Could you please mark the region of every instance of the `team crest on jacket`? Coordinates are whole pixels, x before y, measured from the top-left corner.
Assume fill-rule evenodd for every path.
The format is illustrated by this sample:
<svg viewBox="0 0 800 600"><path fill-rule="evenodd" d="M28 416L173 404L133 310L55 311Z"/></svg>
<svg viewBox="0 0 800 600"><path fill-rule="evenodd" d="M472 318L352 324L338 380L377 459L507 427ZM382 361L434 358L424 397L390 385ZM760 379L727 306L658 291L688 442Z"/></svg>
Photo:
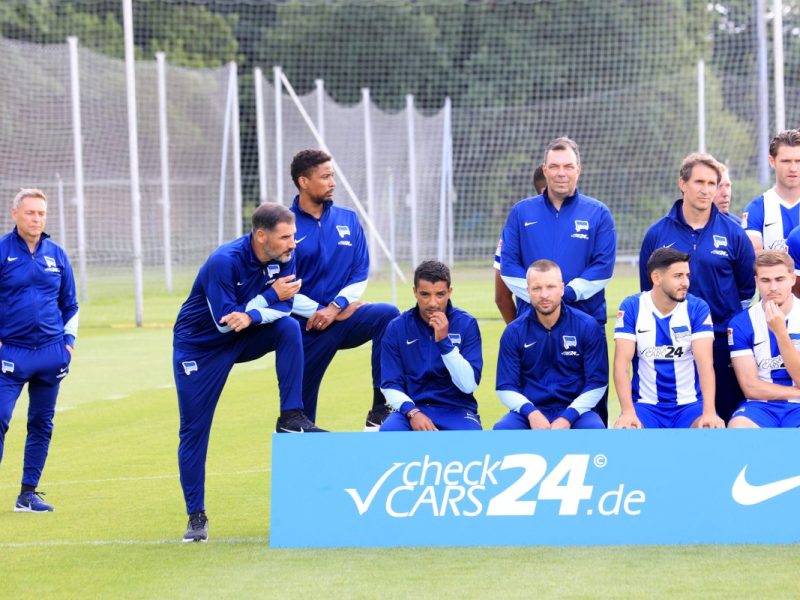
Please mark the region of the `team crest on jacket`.
<svg viewBox="0 0 800 600"><path fill-rule="evenodd" d="M449 332L448 337L452 344L461 344L461 335L458 333L450 333Z"/></svg>
<svg viewBox="0 0 800 600"><path fill-rule="evenodd" d="M574 238L589 240L589 236L585 233L581 233L584 231L589 231L590 226L588 220L574 220L575 228L575 234L574 232L571 237Z"/></svg>
<svg viewBox="0 0 800 600"><path fill-rule="evenodd" d="M187 376L194 372L198 371L198 366L196 361L185 361L181 363Z"/></svg>
<svg viewBox="0 0 800 600"><path fill-rule="evenodd" d="M340 238L344 238L345 235L350 236L351 234L348 226L346 225L336 225L336 229L339 234Z"/></svg>
<svg viewBox="0 0 800 600"><path fill-rule="evenodd" d="M267 273L269 277L272 277L276 275L280 272L280 265L274 264L268 264L267 267Z"/></svg>
<svg viewBox="0 0 800 600"><path fill-rule="evenodd" d="M580 354L572 348L577 348L577 340L576 336L570 335L563 335L562 340L564 351L561 352L562 356L579 356Z"/></svg>
<svg viewBox="0 0 800 600"><path fill-rule="evenodd" d="M2 373L14 373L15 369L15 363L10 361L2 360Z"/></svg>
<svg viewBox="0 0 800 600"><path fill-rule="evenodd" d="M50 272L60 273L60 270L57 265L56 260L52 257L44 256L46 266L45 271Z"/></svg>

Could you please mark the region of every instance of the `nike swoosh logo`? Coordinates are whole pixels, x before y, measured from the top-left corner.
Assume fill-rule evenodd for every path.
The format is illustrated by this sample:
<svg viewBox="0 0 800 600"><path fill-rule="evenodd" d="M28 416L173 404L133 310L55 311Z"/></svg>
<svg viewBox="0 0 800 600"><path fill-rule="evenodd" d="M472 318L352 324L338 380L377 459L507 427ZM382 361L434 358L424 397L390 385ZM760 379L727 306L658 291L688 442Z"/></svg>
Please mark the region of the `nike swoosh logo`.
<svg viewBox="0 0 800 600"><path fill-rule="evenodd" d="M756 346L763 344L766 340L761 340L763 341L757 342L753 345Z"/></svg>
<svg viewBox="0 0 800 600"><path fill-rule="evenodd" d="M787 492L793 489L800 487L800 475L795 476L761 485L753 485L747 482L745 478L745 473L748 465L744 465L733 484L731 492L733 500L742 505L748 506L758 504L764 502Z"/></svg>
<svg viewBox="0 0 800 600"><path fill-rule="evenodd" d="M10 262L16 261L19 258L17 257L7 257L7 261Z"/></svg>
<svg viewBox="0 0 800 600"><path fill-rule="evenodd" d="M526 343L524 344L524 348L526 348L526 349L536 344L536 342L531 342L533 343Z"/></svg>
<svg viewBox="0 0 800 600"><path fill-rule="evenodd" d="M301 243L305 238L306 240L307 235L295 240L296 245L297 244Z"/></svg>
<svg viewBox="0 0 800 600"><path fill-rule="evenodd" d="M527 220L524 224L525 227L527 227L531 225L536 224L539 222L537 221L527 222Z"/></svg>
<svg viewBox="0 0 800 600"><path fill-rule="evenodd" d="M408 340L406 341L407 345L410 345L418 341L418 339L413 339L415 340Z"/></svg>
<svg viewBox="0 0 800 600"><path fill-rule="evenodd" d="M778 223L779 222L772 222L764 225L766 226L764 227L769 227L774 225Z"/></svg>
<svg viewBox="0 0 800 600"><path fill-rule="evenodd" d="M281 431L289 433L302 433L304 432L303 428L300 428L299 431L294 430L290 430L283 427L280 427Z"/></svg>
<svg viewBox="0 0 800 600"><path fill-rule="evenodd" d="M360 515L363 515L369 508L379 490L391 474L405 463L399 462L395 462L392 467L385 472L382 477L378 479L371 489L366 498L362 500L357 490L353 488L348 488L343 491L348 493L353 500Z"/></svg>
<svg viewBox="0 0 800 600"><path fill-rule="evenodd" d="M637 329L637 333L646 333L651 331L653 330L647 330Z"/></svg>
<svg viewBox="0 0 800 600"><path fill-rule="evenodd" d="M67 371L68 367L63 367L65 368L60 368L60 372L64 372Z"/></svg>
<svg viewBox="0 0 800 600"><path fill-rule="evenodd" d="M243 285L243 282L237 282L236 285L239 286Z"/></svg>
<svg viewBox="0 0 800 600"><path fill-rule="evenodd" d="M667 245L663 246L665 248L670 248L677 242L673 242Z"/></svg>

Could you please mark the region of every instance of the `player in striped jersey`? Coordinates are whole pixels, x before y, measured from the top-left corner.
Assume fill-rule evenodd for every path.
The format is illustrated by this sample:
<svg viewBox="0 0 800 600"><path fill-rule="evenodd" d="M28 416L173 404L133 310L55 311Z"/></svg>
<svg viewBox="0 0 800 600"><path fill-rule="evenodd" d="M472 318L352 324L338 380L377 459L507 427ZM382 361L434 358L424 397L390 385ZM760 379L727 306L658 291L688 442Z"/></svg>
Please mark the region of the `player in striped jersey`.
<svg viewBox="0 0 800 600"><path fill-rule="evenodd" d="M733 367L746 399L733 414L729 428L776 427L800 427L800 308L800 301L790 292L795 282L794 263L786 253L772 250L761 253L755 261L756 282L762 301L730 320L728 332Z"/></svg>
<svg viewBox="0 0 800 600"><path fill-rule="evenodd" d="M615 330L614 380L621 406L621 414L615 424L615 428L640 428L689 427L722 428L724 424L715 411L715 385L713 365L713 326L708 305L705 301L689 294L689 255L671 248L658 248L647 260L647 271L653 285L652 290L630 296L621 303ZM633 380L628 379L631 363L633 367Z"/></svg>

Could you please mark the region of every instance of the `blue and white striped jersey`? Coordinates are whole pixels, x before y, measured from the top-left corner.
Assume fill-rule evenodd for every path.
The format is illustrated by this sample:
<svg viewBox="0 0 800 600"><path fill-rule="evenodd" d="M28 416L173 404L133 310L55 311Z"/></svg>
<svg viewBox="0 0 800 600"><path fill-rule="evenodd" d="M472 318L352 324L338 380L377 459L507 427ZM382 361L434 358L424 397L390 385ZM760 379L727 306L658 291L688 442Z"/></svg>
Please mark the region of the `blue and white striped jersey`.
<svg viewBox="0 0 800 600"><path fill-rule="evenodd" d="M625 298L620 307L615 328L614 339L626 339L636 342L636 351L633 360L632 397L635 403L681 405L703 400L691 343L696 339L713 338L713 325L708 305L704 300L690 294L667 315L662 315L654 305L650 292L643 292Z"/></svg>
<svg viewBox="0 0 800 600"><path fill-rule="evenodd" d="M730 321L728 331L728 341L732 359L739 356L753 356L757 364L758 376L762 381L790 387L795 385L786 369L775 337L767 325L762 303L759 302L746 311L741 312ZM787 330L796 348L800 351L800 302L795 298L787 319ZM748 400L760 401L758 399L748 398ZM788 401L800 402L796 399Z"/></svg>
<svg viewBox="0 0 800 600"><path fill-rule="evenodd" d="M800 203L789 204L777 195L774 187L764 194L754 199L745 207L742 217L742 227L750 234L761 239L765 249L783 249L786 239L791 231L800 224ZM772 209L767 205L769 200L774 203ZM774 213L771 217L770 212Z"/></svg>

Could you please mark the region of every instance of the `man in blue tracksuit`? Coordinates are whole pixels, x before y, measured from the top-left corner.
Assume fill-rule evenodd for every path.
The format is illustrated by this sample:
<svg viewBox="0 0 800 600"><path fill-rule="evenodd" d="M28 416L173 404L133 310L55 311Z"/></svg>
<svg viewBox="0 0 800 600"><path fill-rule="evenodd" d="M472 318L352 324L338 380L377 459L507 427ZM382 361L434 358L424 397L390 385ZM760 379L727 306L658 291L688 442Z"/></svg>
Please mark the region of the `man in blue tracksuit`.
<svg viewBox="0 0 800 600"><path fill-rule="evenodd" d="M557 138L549 143L545 152L543 167L547 185L543 194L518 202L511 210L503 231L500 266L502 278L518 299L518 316L525 314L531 309L526 280L527 269L535 260L548 259L559 265L565 282L563 302L593 316L602 326L607 322L607 311L604 291L613 274L616 252L616 234L614 221L608 208L600 201L581 194L576 187L581 170L579 148L570 138ZM594 409L607 424L607 393Z"/></svg>
<svg viewBox="0 0 800 600"><path fill-rule="evenodd" d="M381 341L386 325L400 313L396 307L384 303L366 304L359 301L367 286L369 267L368 245L363 230L354 211L334 205L332 198L336 185L330 155L319 150L303 150L293 157L290 174L299 192L290 208L296 216L297 233L296 238L297 276L303 280L303 290L295 297L293 313L301 325L305 360L303 387L304 410L311 420L315 420L320 385L325 372L338 349L357 347L372 340L373 405L366 418L366 430L377 430L391 410L379 389Z"/></svg>
<svg viewBox="0 0 800 600"><path fill-rule="evenodd" d="M480 381L482 366L481 339L477 321L464 311L451 305L450 298L452 293L450 272L447 266L437 261L425 261L418 266L414 274L414 293L417 305L393 320L386 329L383 339L381 390L395 411L384 422L379 431L481 430L481 423L477 411L477 403L473 394Z"/></svg>
<svg viewBox="0 0 800 600"><path fill-rule="evenodd" d="M497 430L518 429L603 429L604 425L599 415L592 410L608 391L608 367L607 350L603 328L595 319L562 301L565 287L559 266L551 260L541 259L532 264L527 273L527 286L532 309L509 324L501 337L497 369L496 388L499 398L511 410L493 427Z"/></svg>
<svg viewBox="0 0 800 600"><path fill-rule="evenodd" d="M11 215L16 227L0 239L0 375L0 461L13 409L25 383L28 384L29 402L27 431L21 491L15 505L16 512L47 512L55 509L41 499L42 494L36 491L47 456L52 433L56 401L61 381L68 373L78 327L78 308L73 273L65 251L50 240L44 230L47 213L47 198L41 190L24 188L13 199Z"/></svg>
<svg viewBox="0 0 800 600"><path fill-rule="evenodd" d="M720 177L718 162L711 155L694 153L683 159L680 170L679 185L683 198L675 202L669 213L649 228L641 245L639 264L641 291L648 291L653 287L647 269L647 263L654 250L661 247L673 248L689 255L692 294L704 300L709 306L714 326L714 365L716 385L716 406L719 416L727 421L743 398L731 366L728 346L727 331L729 319L749 305L755 291L753 267L755 255L752 245L743 229L721 213L713 203Z"/></svg>
<svg viewBox="0 0 800 600"><path fill-rule="evenodd" d="M180 411L180 439L178 452L180 475L189 521L183 542L207 541L208 529L204 500L205 464L210 431L215 408L233 364L255 360L272 351L276 351L276 367L280 398L280 414L276 426L276 432L321 432L303 413L301 391L303 372L302 343L299 324L290 317L292 301L302 283L296 279L294 258L295 236L294 214L278 204L263 204L253 212L251 233L218 248L201 268L188 297L181 308L174 327L173 366Z"/></svg>

